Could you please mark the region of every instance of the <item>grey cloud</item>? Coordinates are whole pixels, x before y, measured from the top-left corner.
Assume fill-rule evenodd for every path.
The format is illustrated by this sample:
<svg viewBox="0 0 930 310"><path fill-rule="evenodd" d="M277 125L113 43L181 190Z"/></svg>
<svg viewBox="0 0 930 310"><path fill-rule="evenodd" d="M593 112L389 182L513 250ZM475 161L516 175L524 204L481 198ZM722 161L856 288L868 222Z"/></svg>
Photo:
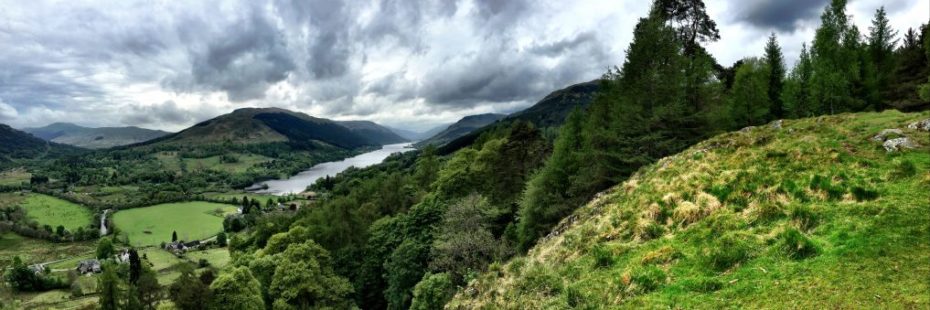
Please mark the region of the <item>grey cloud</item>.
<svg viewBox="0 0 930 310"><path fill-rule="evenodd" d="M171 125L185 124L201 120L204 116L202 111L190 112L182 109L173 101L168 101L158 104L145 106L135 105L125 112L121 122L127 125L156 125L173 124Z"/></svg>
<svg viewBox="0 0 930 310"><path fill-rule="evenodd" d="M737 1L733 4L742 9L737 17L739 21L764 29L774 28L783 31L793 31L798 23L802 21L814 19L818 17L820 12L829 1L827 0L746 0L744 1Z"/></svg>
<svg viewBox="0 0 930 310"><path fill-rule="evenodd" d="M192 83L195 88L199 87L211 90L224 90L231 101L242 101L263 98L268 87L272 84L284 80L295 69L295 65L278 30L258 12L253 13L225 28L222 35L212 38L203 50L192 51L191 78L182 77L169 81L169 85L182 88L188 83Z"/></svg>

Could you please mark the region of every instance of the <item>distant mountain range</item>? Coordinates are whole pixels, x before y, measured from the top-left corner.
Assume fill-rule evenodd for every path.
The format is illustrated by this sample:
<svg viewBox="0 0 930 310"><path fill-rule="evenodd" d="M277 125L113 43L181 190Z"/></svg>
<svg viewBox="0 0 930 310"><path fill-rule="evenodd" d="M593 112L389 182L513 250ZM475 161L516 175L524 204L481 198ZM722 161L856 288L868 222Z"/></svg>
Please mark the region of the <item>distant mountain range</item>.
<svg viewBox="0 0 930 310"><path fill-rule="evenodd" d="M408 130L396 128L389 128L397 134L411 141L421 141L436 135L452 124L443 124L425 131L419 132Z"/></svg>
<svg viewBox="0 0 930 310"><path fill-rule="evenodd" d="M138 143L161 137L170 134L169 132L132 127L109 127L93 128L85 127L69 123L54 123L44 127L34 128L23 128L24 131L44 140L53 142L91 149L99 149Z"/></svg>
<svg viewBox="0 0 930 310"><path fill-rule="evenodd" d="M527 121L540 128L559 127L574 109L587 109L600 87L600 79L569 86L551 93L534 105L524 110L509 115L501 119L457 135L451 139L438 143L440 154L448 154L470 145L484 132L503 126L508 126L516 121ZM417 146L423 146L427 144L421 143ZM433 141L432 137L425 141Z"/></svg>
<svg viewBox="0 0 930 310"><path fill-rule="evenodd" d="M68 153L77 152L81 149L65 145L49 142L36 137L28 133L14 129L4 124L0 124L0 164L10 162L15 159L29 159L42 157L46 155L58 155Z"/></svg>
<svg viewBox="0 0 930 310"><path fill-rule="evenodd" d="M416 144L417 147L424 147L428 145L441 146L453 140L457 139L470 133L477 129L484 127L506 117L504 114L492 114L482 114L467 116L449 126L443 130L427 139L423 140Z"/></svg>
<svg viewBox="0 0 930 310"><path fill-rule="evenodd" d="M197 124L180 132L147 142L140 145L161 145L168 144L201 145L225 143L250 144L285 142L297 147L310 149L327 145L350 149L366 146L373 146L403 142L407 140L384 127L372 122L362 121L339 122L310 116L306 114L278 108L243 108Z"/></svg>

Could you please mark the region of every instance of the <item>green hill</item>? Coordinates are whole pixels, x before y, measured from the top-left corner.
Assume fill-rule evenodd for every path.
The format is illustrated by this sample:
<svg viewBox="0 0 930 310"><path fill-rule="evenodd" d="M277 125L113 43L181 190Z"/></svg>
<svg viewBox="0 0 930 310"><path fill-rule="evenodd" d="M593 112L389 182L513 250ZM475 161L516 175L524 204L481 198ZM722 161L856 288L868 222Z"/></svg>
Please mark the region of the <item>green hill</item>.
<svg viewBox="0 0 930 310"><path fill-rule="evenodd" d="M90 128L68 123L54 123L44 127L34 128L25 128L24 131L45 140L57 143L71 145L84 148L95 149L105 148L138 143L161 137L171 133L158 130L153 130L135 127L112 127Z"/></svg>
<svg viewBox="0 0 930 310"><path fill-rule="evenodd" d="M893 111L790 120L719 135L640 170L627 181L601 194L560 223L526 255L492 267L456 295L448 309L529 309L702 308L927 308L930 304L930 265L926 264L930 250L927 207L930 196L930 134L907 125L930 117L930 111L912 115ZM916 148L888 152L881 141L904 137L917 144ZM901 129L883 138L872 139L884 129Z"/></svg>
<svg viewBox="0 0 930 310"><path fill-rule="evenodd" d="M377 144L382 145L401 143L410 141L408 139L401 136L391 129L370 121L338 121L339 124L364 137Z"/></svg>
<svg viewBox="0 0 930 310"><path fill-rule="evenodd" d="M467 116L452 124L438 133L416 144L419 147L423 147L428 145L441 146L449 142L469 134L478 129L494 123L499 120L505 117L505 115L488 113L489 114L480 114Z"/></svg>
<svg viewBox="0 0 930 310"><path fill-rule="evenodd" d="M277 108L242 108L221 116L202 122L180 132L147 142L142 145L203 145L229 143L238 144L257 144L279 142L285 142L301 148L314 148L320 145L330 145L342 148L355 148L365 146L377 145L378 143L343 126L336 122L326 119L312 117L303 113L294 112Z"/></svg>
<svg viewBox="0 0 930 310"><path fill-rule="evenodd" d="M79 149L46 141L3 124L0 124L0 164L10 162L17 159L33 159L43 157L49 155L59 155L79 151Z"/></svg>
<svg viewBox="0 0 930 310"><path fill-rule="evenodd" d="M484 133L498 129L507 128L517 121L524 121L529 122L540 128L556 128L562 125L570 112L577 108L584 110L593 100L600 87L600 79L569 86L551 93L534 105L524 110L511 114L499 121L469 132L453 139L443 142L439 150L440 154L450 154L458 150L471 145Z"/></svg>

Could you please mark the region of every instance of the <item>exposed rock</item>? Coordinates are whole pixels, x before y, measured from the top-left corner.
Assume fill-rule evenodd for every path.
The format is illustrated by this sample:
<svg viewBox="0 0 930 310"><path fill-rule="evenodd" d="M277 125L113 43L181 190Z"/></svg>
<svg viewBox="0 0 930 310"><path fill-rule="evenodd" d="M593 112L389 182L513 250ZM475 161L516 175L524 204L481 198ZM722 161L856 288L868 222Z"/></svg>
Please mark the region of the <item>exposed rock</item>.
<svg viewBox="0 0 930 310"><path fill-rule="evenodd" d="M871 139L872 141L881 142L887 141L892 135L903 136L903 131L899 129L884 129L878 134L872 138Z"/></svg>
<svg viewBox="0 0 930 310"><path fill-rule="evenodd" d="M887 152L892 152L904 149L912 149L918 147L918 145L907 137L903 137L901 138L897 138L888 140L884 142L883 146Z"/></svg>
<svg viewBox="0 0 930 310"><path fill-rule="evenodd" d="M753 126L748 126L746 127L745 127L739 130L739 132L748 132L754 129L755 128L757 127Z"/></svg>
<svg viewBox="0 0 930 310"><path fill-rule="evenodd" d="M909 124L907 128L911 129L923 131L930 131L930 119L925 119Z"/></svg>
<svg viewBox="0 0 930 310"><path fill-rule="evenodd" d="M771 128L778 130L782 129L783 125L783 120L779 120L781 119L777 120L776 120L770 123Z"/></svg>

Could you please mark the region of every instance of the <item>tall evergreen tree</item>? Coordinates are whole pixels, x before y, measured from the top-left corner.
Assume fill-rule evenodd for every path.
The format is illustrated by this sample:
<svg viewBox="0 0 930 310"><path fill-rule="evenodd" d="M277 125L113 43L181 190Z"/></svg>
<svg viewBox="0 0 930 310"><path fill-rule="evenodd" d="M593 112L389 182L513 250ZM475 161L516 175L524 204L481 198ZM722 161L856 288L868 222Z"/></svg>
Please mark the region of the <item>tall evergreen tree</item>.
<svg viewBox="0 0 930 310"><path fill-rule="evenodd" d="M811 99L810 87L811 79L813 72L813 65L806 44L804 44L798 60L793 69L791 74L787 80L784 90L781 97L785 111L786 116L791 117L808 117L821 110Z"/></svg>
<svg viewBox="0 0 930 310"><path fill-rule="evenodd" d="M767 121L771 111L769 97L770 70L764 62L755 58L751 58L744 61L744 63L737 72L734 84L729 97L729 112L733 128L736 128L760 124Z"/></svg>
<svg viewBox="0 0 930 310"><path fill-rule="evenodd" d="M784 110L781 95L784 83L786 71L784 61L784 57L781 48L778 43L776 35L774 31L770 36L765 48L765 54L764 59L768 72L768 101L771 107L770 112L771 116L775 118L780 118L784 117Z"/></svg>
<svg viewBox="0 0 930 310"><path fill-rule="evenodd" d="M867 95L871 105L880 110L884 108L883 98L888 91L889 75L893 68L893 59L895 47L898 41L897 37L897 32L891 28L884 6L877 10L873 19L868 38L868 62L866 67L870 90Z"/></svg>
<svg viewBox="0 0 930 310"><path fill-rule="evenodd" d="M110 262L108 262L103 265L103 272L98 278L97 284L99 297L98 302L100 309L107 310L115 310L122 309L124 296L124 285L117 272L117 264Z"/></svg>

